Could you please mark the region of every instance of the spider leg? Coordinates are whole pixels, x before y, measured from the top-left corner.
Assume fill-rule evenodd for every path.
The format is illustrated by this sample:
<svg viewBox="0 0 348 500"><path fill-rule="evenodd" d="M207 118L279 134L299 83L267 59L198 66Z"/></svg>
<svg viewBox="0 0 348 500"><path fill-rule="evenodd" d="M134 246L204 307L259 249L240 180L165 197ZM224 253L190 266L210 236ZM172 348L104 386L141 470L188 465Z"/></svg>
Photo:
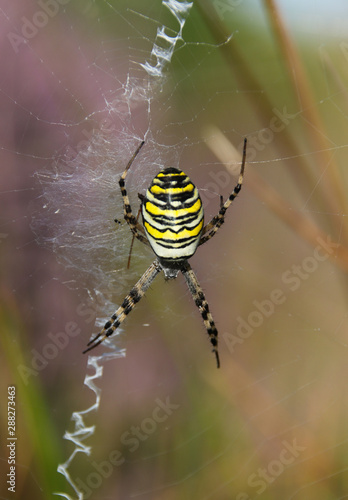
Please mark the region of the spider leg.
<svg viewBox="0 0 348 500"><path fill-rule="evenodd" d="M244 141L242 161L240 173L239 177L238 182L233 191L229 197L223 205L220 201L221 207L217 215L213 217L211 221L204 227L202 232L202 236L200 240L199 245L201 245L205 243L215 235L218 230L224 222L225 213L234 200L237 196L241 189L243 181L244 171L246 159L247 139L245 137Z"/></svg>
<svg viewBox="0 0 348 500"><path fill-rule="evenodd" d="M126 221L135 237L145 244L150 245L145 235L144 229L133 214L125 185L125 180L128 172L133 162L144 144L144 141L142 141L128 163L119 181L120 190L123 198L124 210L124 218Z"/></svg>
<svg viewBox="0 0 348 500"><path fill-rule="evenodd" d="M155 260L139 280L133 287L120 306L110 319L110 320L106 322L101 332L96 335L87 345L87 349L82 353L86 353L100 344L108 337L114 333L116 329L120 326L127 316L144 295L157 275L162 269L157 260Z"/></svg>
<svg viewBox="0 0 348 500"><path fill-rule="evenodd" d="M213 318L209 310L209 307L204 295L203 291L200 285L194 272L187 261L184 266L181 270L195 303L199 309L213 348L212 350L215 354L218 369L220 367L220 363L218 349L218 332L215 325Z"/></svg>
<svg viewBox="0 0 348 500"><path fill-rule="evenodd" d="M133 234L132 239L130 247L128 259L127 264L127 269L130 269L130 265L132 252L135 238L136 237L134 233ZM136 219L138 222L139 217L141 213L141 208L140 206Z"/></svg>

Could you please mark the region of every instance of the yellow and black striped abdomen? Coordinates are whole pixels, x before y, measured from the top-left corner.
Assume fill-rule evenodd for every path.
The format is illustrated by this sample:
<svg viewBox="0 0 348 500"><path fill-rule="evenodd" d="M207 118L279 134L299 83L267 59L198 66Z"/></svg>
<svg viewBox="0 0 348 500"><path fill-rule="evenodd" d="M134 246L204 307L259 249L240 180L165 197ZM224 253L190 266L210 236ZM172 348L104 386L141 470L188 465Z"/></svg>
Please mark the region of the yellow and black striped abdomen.
<svg viewBox="0 0 348 500"><path fill-rule="evenodd" d="M185 173L175 168L167 168L159 173L153 180L151 185L148 189L142 204L143 223L147 237L154 252L158 257L167 261L175 261L191 257L195 252L198 245L203 227L203 206L197 189Z"/></svg>

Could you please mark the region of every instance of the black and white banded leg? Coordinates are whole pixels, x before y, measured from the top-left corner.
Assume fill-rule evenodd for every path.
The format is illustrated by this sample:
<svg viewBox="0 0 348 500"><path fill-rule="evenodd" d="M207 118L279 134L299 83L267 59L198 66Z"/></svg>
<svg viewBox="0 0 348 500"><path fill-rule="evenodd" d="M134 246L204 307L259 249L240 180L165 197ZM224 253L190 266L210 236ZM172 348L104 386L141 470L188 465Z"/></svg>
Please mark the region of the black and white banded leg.
<svg viewBox="0 0 348 500"><path fill-rule="evenodd" d="M202 235L200 240L199 245L201 245L205 243L215 235L218 230L224 222L225 214L227 210L237 196L241 189L243 181L244 171L246 159L247 140L245 137L244 141L242 161L240 173L239 177L238 182L233 191L229 197L226 201L221 207L217 215L213 217L211 221L203 228Z"/></svg>
<svg viewBox="0 0 348 500"><path fill-rule="evenodd" d="M101 332L99 333L87 344L88 348L82 352L86 353L100 344L108 337L113 334L144 295L157 275L162 269L157 260L155 260L139 280L133 287L120 306L110 319L104 326Z"/></svg>
<svg viewBox="0 0 348 500"><path fill-rule="evenodd" d="M119 181L120 190L123 198L124 210L124 218L129 226L134 236L138 239L143 243L149 246L149 243L145 235L144 227L138 222L137 218L133 215L130 203L125 185L125 180L128 172L133 162L140 151L144 144L144 141L142 141L128 163Z"/></svg>
<svg viewBox="0 0 348 500"><path fill-rule="evenodd" d="M201 287L194 272L187 261L184 266L181 270L182 274L183 274L189 289L197 307L198 307L211 342L213 348L212 350L215 354L218 369L220 367L220 363L218 351L218 332L215 325L213 318L209 310L209 307Z"/></svg>

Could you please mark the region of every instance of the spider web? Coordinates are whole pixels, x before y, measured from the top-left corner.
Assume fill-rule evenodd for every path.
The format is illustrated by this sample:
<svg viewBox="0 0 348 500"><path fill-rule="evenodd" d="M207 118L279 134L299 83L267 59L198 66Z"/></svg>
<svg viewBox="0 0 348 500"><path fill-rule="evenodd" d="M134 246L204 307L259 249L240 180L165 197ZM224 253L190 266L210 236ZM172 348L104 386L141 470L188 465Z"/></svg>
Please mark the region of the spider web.
<svg viewBox="0 0 348 500"><path fill-rule="evenodd" d="M347 139L346 70L348 47L343 4L332 4L329 24L325 8L302 10L300 23L295 4L278 3L290 34L302 46L302 56L312 84L312 100L305 99L298 68L292 59L296 96L289 89L292 76L288 73L267 19L267 7L251 1L87 1L49 0L2 7L3 74L0 85L3 115L1 153L3 170L1 247L3 251L2 296L7 314L2 325L12 325L4 342L5 383L18 386L18 418L22 429L18 439L16 488L31 497L51 498L53 492L65 498L234 498L338 499L347 497L347 398L344 384L347 368L346 258L345 253L347 208L344 194ZM122 201L117 180L142 139L146 141L126 180L134 215L139 207L138 193L143 193L158 170L166 166L178 166L190 176L202 194L207 220L219 210L220 196L227 197L236 183L243 137L248 136L248 162L243 190L227 214L226 223L207 246L201 247L191 262L203 287L219 331L222 368L217 372L199 315L181 279L166 284L159 277L117 334L85 360L81 353L90 337L95 335L154 257L151 251L135 241L130 269L126 269L131 240L128 225L114 222L122 217ZM8 474L7 449L0 450ZM321 126L311 111L315 108L321 116ZM11 497L5 484L3 498ZM233 43L239 50L227 52Z"/></svg>

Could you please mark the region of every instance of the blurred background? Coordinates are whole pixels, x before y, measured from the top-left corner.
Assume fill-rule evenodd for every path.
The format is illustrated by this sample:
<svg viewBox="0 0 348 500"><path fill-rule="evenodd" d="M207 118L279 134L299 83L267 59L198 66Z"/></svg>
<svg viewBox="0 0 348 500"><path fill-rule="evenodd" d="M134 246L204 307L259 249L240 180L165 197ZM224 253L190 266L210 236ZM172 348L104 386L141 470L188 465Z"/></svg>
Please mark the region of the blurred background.
<svg viewBox="0 0 348 500"><path fill-rule="evenodd" d="M0 240L1 270L1 477L8 475L7 418L8 386L16 387L16 492L12 494L3 478L0 498L51 498L54 492L64 492L66 498L169 499L255 499L336 500L348 497L347 358L347 212L346 187L348 92L348 7L344 1L325 2L278 0L195 0L188 12L182 34L160 80L150 79L140 64L157 62L151 55L158 27L165 26L167 35L177 36L179 20L161 1L58 0L14 2L1 9L0 145L1 167L1 217ZM160 168L171 165L183 169L201 191L207 220L218 212L221 194L226 199L237 183L243 139L248 138L247 162L243 189L228 212L224 226L190 261L202 286L218 329L221 367L218 371L202 320L181 276L168 284L160 275L124 324L113 345L119 355L107 362L96 379L98 407L72 419L73 412L83 412L96 403L96 393L84 384L85 376L96 373L81 353L92 334L96 334L95 317L106 320L154 258L150 251L135 241L130 270L126 267L132 237L125 225L115 227L114 218L122 218L122 200L118 192L118 178L142 138L147 141L130 174L128 187L135 214L139 204L137 192L143 193ZM72 484L56 469L70 459L66 467ZM62 437L81 430L74 443Z"/></svg>

